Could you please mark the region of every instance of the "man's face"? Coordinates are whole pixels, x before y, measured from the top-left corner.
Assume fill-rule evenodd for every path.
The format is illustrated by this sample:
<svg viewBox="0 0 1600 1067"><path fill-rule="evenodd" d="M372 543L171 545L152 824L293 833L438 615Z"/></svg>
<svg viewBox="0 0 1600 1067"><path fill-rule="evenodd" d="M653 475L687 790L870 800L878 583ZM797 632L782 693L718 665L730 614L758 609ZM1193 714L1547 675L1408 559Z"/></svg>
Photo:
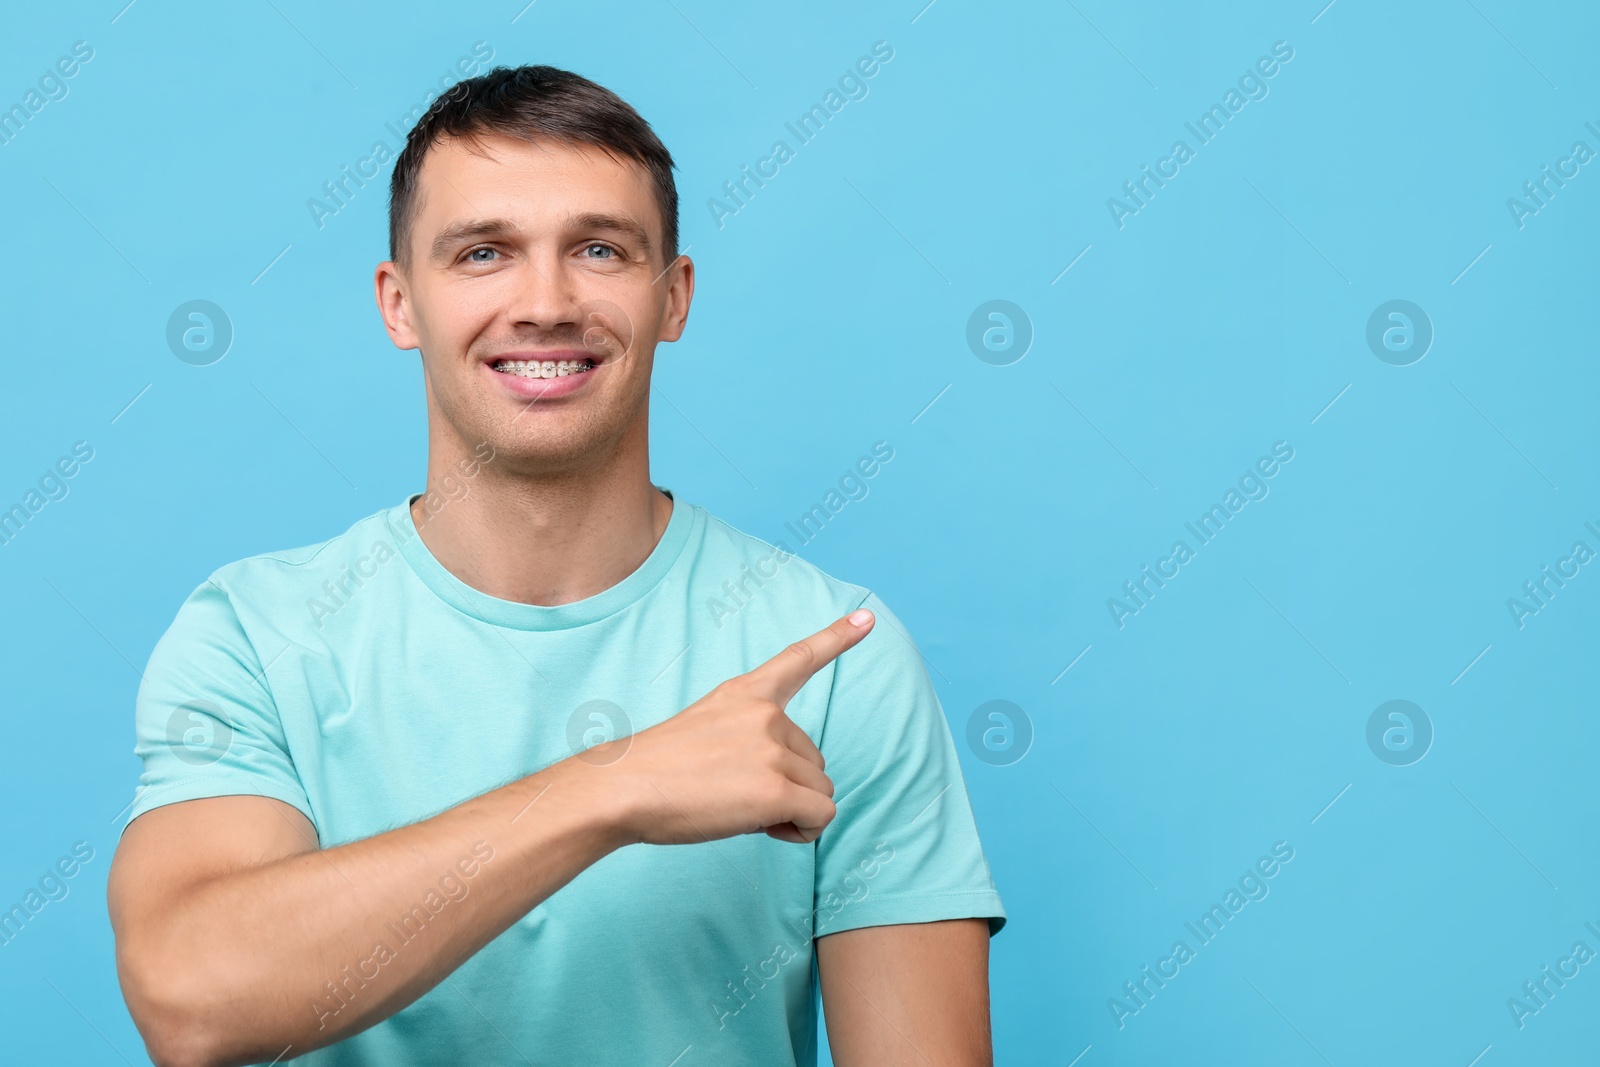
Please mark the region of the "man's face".
<svg viewBox="0 0 1600 1067"><path fill-rule="evenodd" d="M647 170L633 161L619 161L595 147L489 135L481 143L482 156L456 139L436 143L424 157L406 271L387 261L376 269L375 287L388 332L398 348L422 350L433 447L453 439L469 451L485 440L515 468L542 473L572 472L610 457L630 429L643 440L654 346L681 337L693 288L692 264L683 256L670 266L663 262L662 225Z"/></svg>

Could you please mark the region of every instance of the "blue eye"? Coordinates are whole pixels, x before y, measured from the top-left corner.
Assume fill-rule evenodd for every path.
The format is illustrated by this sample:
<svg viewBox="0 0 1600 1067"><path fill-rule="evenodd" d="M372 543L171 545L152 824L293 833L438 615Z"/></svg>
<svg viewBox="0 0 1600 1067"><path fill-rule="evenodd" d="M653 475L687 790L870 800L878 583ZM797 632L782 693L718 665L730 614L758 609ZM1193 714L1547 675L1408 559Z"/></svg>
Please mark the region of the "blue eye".
<svg viewBox="0 0 1600 1067"><path fill-rule="evenodd" d="M497 253L495 249L486 246L471 250L467 255L468 259L473 262L482 263L491 262L487 259L475 258L479 252Z"/></svg>
<svg viewBox="0 0 1600 1067"><path fill-rule="evenodd" d="M594 243L586 247L586 251L592 251L595 249L601 249L610 254L601 258L613 258L616 251L609 246L601 243Z"/></svg>

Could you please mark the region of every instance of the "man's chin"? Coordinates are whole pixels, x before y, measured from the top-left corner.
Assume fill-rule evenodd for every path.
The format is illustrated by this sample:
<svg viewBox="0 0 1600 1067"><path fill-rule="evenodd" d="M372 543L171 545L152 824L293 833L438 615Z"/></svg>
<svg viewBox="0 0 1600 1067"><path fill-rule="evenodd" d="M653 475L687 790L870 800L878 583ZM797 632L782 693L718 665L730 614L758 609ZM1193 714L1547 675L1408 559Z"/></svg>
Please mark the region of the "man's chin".
<svg viewBox="0 0 1600 1067"><path fill-rule="evenodd" d="M475 439L488 442L493 449L495 467L502 473L532 477L554 477L580 474L597 466L613 450L605 445L604 434L598 434L591 421L556 417L531 425L527 417L498 425Z"/></svg>

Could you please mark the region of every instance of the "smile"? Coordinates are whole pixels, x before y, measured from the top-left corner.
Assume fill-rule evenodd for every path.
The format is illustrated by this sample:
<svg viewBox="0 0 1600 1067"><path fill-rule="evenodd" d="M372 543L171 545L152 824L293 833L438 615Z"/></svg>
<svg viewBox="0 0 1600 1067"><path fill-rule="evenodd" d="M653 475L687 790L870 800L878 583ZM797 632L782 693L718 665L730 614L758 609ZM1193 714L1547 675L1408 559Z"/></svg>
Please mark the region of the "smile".
<svg viewBox="0 0 1600 1067"><path fill-rule="evenodd" d="M564 377L574 374L586 373L594 368L593 360L577 360L540 361L534 360L497 360L490 365L497 372L525 378L547 378Z"/></svg>

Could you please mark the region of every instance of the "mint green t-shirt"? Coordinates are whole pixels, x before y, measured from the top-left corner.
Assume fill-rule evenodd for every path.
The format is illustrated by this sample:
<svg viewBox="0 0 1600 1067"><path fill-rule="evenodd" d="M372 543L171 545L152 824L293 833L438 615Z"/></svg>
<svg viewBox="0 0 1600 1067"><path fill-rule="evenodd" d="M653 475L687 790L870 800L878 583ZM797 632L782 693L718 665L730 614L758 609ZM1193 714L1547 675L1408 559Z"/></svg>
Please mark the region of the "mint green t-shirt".
<svg viewBox="0 0 1600 1067"><path fill-rule="evenodd" d="M129 819L171 802L239 793L274 797L303 811L327 848L417 822L603 741L650 727L860 605L877 613L875 630L809 680L786 709L824 754L838 814L814 844L799 845L756 834L690 845L631 845L608 854L508 928L436 987L393 1016L336 1044L283 1062L325 1065L493 1064L815 1065L818 1051L814 938L865 926L986 917L992 937L1007 920L983 854L950 731L919 653L904 628L879 599L676 498L664 536L640 567L609 590L553 608L501 600L462 583L428 551L406 502L370 515L325 543L248 558L218 569L188 597L153 652L137 697L137 751L144 768ZM311 1018L334 1019L432 919L471 894L474 878L497 861L489 839L440 875L409 913L373 917L373 952L334 975L322 990L293 991ZM519 817L539 819L537 802Z"/></svg>

